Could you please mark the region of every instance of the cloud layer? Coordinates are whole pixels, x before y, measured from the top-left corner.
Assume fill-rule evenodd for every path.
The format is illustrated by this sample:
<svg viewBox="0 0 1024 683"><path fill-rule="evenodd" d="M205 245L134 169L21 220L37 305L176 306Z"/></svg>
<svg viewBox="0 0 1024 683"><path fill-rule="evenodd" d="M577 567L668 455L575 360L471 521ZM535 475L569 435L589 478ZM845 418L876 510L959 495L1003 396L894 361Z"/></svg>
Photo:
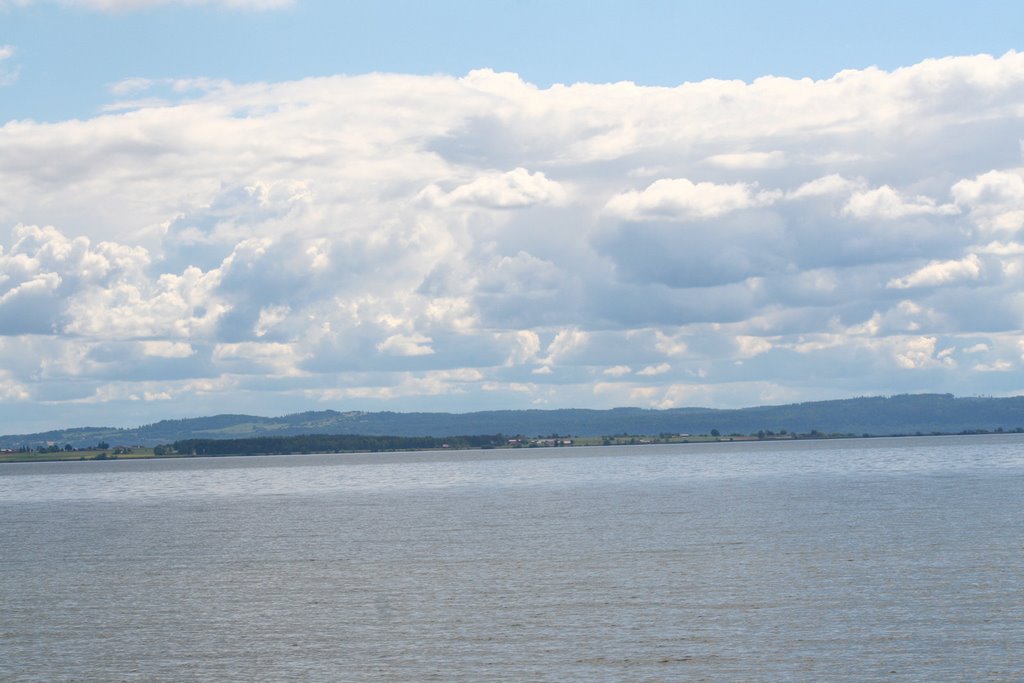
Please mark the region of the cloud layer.
<svg viewBox="0 0 1024 683"><path fill-rule="evenodd" d="M1017 392L1024 345L1024 177L1020 133L1024 110L1024 54L999 56L934 59L898 71L852 70L821 81L764 77L753 82L709 81L659 89L626 83L536 87L512 74L480 69L462 77L381 74L241 85L203 80L160 85L138 79L111 89L124 100L96 118L47 124L13 120L0 128L0 224L11 230L0 254L0 402L19 407L127 406L139 416L231 409L231 401L266 413L312 406L471 409L486 406L735 405L902 391Z"/></svg>

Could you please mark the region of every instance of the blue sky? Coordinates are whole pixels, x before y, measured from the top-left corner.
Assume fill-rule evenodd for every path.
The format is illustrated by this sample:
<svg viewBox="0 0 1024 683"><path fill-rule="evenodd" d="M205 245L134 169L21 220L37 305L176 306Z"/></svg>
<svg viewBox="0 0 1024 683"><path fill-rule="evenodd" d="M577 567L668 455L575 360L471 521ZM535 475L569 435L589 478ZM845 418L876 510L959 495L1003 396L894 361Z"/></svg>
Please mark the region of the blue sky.
<svg viewBox="0 0 1024 683"><path fill-rule="evenodd" d="M487 408L736 406L907 392L1006 395L1024 393L1024 131L1024 57L1016 34L1024 19L1021 3L836 3L316 2L308 0L0 0L0 389L0 434L82 424L126 425L224 411L278 414L310 409L463 411Z"/></svg>
<svg viewBox="0 0 1024 683"><path fill-rule="evenodd" d="M931 2L701 2L640 0L636 2L511 0L499 2L388 0L377 2L299 0L274 10L231 9L214 2L183 6L179 3L107 2L114 9L98 12L87 3L33 2L21 7L17 0L0 11L0 43L16 47L11 67L19 70L19 79L0 101L2 117L48 120L90 116L110 99L105 86L129 77L174 78L205 76L243 82L384 71L417 74L462 74L479 67L515 72L534 84L627 81L648 85L672 85L711 78L752 80L766 74L823 79L841 70L875 65L888 70L938 56L1004 52L1019 47L1019 27L1024 24L1024 7L1018 2L980 2L969 9L961 2L938 0Z"/></svg>

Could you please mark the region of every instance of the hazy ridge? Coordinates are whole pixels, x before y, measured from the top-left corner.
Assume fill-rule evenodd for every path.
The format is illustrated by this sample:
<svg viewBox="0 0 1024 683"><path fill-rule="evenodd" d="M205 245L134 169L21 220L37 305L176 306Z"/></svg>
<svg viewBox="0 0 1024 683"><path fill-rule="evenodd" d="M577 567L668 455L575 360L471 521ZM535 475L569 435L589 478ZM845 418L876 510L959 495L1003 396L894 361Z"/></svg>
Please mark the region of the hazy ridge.
<svg viewBox="0 0 1024 683"><path fill-rule="evenodd" d="M917 394L859 398L725 410L697 408L659 410L635 408L483 411L467 413L425 413L311 411L276 417L225 414L214 416L162 421L134 428L89 427L0 436L0 447L34 446L51 442L81 447L104 441L112 445L155 445L183 439L204 438L228 439L255 436L291 436L309 434L345 434L407 436L436 436L488 434L561 435L595 436L616 434L709 433L713 428L723 433L747 434L761 430L883 435L925 433L954 433L977 430L1013 430L1024 426L1024 396L1003 398L981 397L955 397L950 394Z"/></svg>

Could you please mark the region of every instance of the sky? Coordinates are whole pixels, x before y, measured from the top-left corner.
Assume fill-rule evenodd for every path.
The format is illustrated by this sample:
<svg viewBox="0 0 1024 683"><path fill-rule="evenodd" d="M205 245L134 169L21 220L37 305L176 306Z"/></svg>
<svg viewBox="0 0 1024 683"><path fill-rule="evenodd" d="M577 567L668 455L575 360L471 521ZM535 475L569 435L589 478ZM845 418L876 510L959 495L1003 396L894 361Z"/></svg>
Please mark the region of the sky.
<svg viewBox="0 0 1024 683"><path fill-rule="evenodd" d="M998 396L1024 394L1024 51L1020 2L533 2L245 0L0 0L0 434L85 425L132 426L164 419L230 412L269 415L321 409L421 411L586 407L731 407L918 392Z"/></svg>

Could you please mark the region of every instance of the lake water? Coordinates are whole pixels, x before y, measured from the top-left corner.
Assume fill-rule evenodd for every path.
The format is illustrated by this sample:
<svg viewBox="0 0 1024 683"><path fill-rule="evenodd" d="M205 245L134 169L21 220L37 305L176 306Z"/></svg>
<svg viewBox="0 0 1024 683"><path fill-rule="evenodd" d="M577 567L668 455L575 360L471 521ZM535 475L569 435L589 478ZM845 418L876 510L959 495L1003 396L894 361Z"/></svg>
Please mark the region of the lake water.
<svg viewBox="0 0 1024 683"><path fill-rule="evenodd" d="M4 681L962 681L1024 681L1024 437L989 436L498 451L21 464L0 466L0 677Z"/></svg>

